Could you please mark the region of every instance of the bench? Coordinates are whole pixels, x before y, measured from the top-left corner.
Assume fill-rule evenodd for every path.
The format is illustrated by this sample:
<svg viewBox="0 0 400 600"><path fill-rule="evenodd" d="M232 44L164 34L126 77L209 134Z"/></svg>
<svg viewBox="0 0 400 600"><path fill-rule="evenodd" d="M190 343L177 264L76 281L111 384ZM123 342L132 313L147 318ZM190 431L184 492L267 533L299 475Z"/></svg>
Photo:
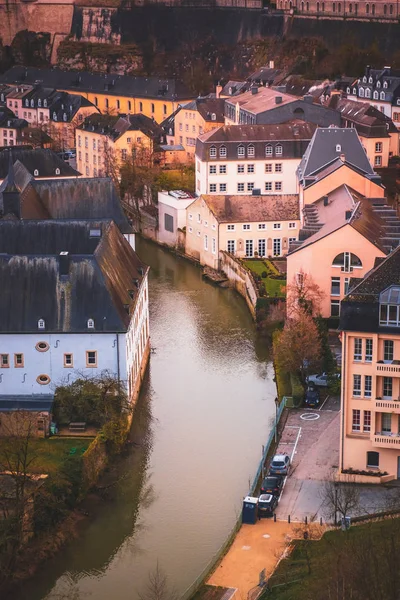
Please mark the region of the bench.
<svg viewBox="0 0 400 600"><path fill-rule="evenodd" d="M72 421L69 425L69 431L74 432L84 432L86 428L86 423L84 422L79 422L72 423Z"/></svg>

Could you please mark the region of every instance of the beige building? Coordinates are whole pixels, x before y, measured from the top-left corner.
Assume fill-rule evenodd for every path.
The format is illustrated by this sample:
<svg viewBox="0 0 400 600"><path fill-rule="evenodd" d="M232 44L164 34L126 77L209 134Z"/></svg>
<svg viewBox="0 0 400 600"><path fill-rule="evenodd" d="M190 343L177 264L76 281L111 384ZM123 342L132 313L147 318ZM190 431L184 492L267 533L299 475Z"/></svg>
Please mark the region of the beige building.
<svg viewBox="0 0 400 600"><path fill-rule="evenodd" d="M88 117L85 121L76 131L77 168L85 177L118 176L119 169L124 162L135 157L142 164L153 164L156 148L163 134L162 128L151 119L143 115L124 115L114 116L97 114Z"/></svg>
<svg viewBox="0 0 400 600"><path fill-rule="evenodd" d="M201 195L187 209L185 253L213 269L219 269L219 251L226 251L237 257L278 257L286 254L291 243L297 240L300 226L298 198L296 195L262 196L223 196Z"/></svg>
<svg viewBox="0 0 400 600"><path fill-rule="evenodd" d="M231 195L260 194L284 195L297 193L297 181L296 172L301 160L316 129L314 124L296 121L278 125L250 125L224 126L203 135L198 139L196 149L196 194L227 194Z"/></svg>
<svg viewBox="0 0 400 600"><path fill-rule="evenodd" d="M399 19L399 8L397 3L384 0L359 0L348 2L333 0L324 1L316 0L276 0L276 7L281 10L292 13L295 12L303 16L326 18L362 20L366 20L370 19L395 21Z"/></svg>
<svg viewBox="0 0 400 600"><path fill-rule="evenodd" d="M400 248L396 248L384 261L377 261L375 268L359 283L351 288L350 292L342 302L340 324L342 339L342 401L340 456L340 471L352 470L357 480L365 482L367 478L360 473L366 471L372 475L388 475L374 480L378 482L393 479L400 479L400 260Z"/></svg>

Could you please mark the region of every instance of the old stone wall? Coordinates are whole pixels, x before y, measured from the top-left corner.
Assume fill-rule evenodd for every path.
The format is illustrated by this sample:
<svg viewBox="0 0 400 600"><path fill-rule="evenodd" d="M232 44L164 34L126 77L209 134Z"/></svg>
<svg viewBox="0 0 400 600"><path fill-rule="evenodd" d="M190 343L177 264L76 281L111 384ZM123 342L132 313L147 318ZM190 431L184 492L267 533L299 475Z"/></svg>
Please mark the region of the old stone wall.
<svg viewBox="0 0 400 600"><path fill-rule="evenodd" d="M220 255L220 267L236 290L243 296L254 319L256 318L256 307L258 296L259 296L254 281L249 272L241 263L241 262L229 254L221 250Z"/></svg>
<svg viewBox="0 0 400 600"><path fill-rule="evenodd" d="M64 36L69 35L72 26L74 7L72 3L31 3L10 2L6 3L0 3L0 35L4 45L10 45L17 32L26 29L36 32L49 32L53 41L55 34L60 34Z"/></svg>

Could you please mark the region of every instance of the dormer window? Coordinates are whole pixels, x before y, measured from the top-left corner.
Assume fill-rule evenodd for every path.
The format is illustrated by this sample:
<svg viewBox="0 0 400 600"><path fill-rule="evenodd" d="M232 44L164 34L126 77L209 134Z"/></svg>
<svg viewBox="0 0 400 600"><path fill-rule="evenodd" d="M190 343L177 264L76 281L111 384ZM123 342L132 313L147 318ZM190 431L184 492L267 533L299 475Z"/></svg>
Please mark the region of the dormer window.
<svg viewBox="0 0 400 600"><path fill-rule="evenodd" d="M384 89L387 89L388 85L387 81L384 81L383 86Z"/></svg>
<svg viewBox="0 0 400 600"><path fill-rule="evenodd" d="M277 145L275 149L275 154L278 156L282 156L283 150L282 146L281 145Z"/></svg>
<svg viewBox="0 0 400 600"><path fill-rule="evenodd" d="M44 99L43 104L44 107L47 107L47 101L48 100Z"/></svg>
<svg viewBox="0 0 400 600"><path fill-rule="evenodd" d="M212 121L216 121L216 115L215 113L211 113L211 119Z"/></svg>
<svg viewBox="0 0 400 600"><path fill-rule="evenodd" d="M371 85L373 82L373 78L371 77L369 77L369 80L368 80Z"/></svg>
<svg viewBox="0 0 400 600"><path fill-rule="evenodd" d="M42 106L42 102L41 99L38 99L38 107L41 107Z"/></svg>
<svg viewBox="0 0 400 600"><path fill-rule="evenodd" d="M255 148L253 144L249 145L247 149L247 153L248 157L254 157L255 155Z"/></svg>
<svg viewBox="0 0 400 600"><path fill-rule="evenodd" d="M31 102L31 106L33 109L34 105L34 101L32 98Z"/></svg>
<svg viewBox="0 0 400 600"><path fill-rule="evenodd" d="M273 149L271 145L266 145L265 150L265 156L268 157L272 156L273 154Z"/></svg>
<svg viewBox="0 0 400 600"><path fill-rule="evenodd" d="M341 152L341 146L342 145L338 144L336 146L336 152Z"/></svg>
<svg viewBox="0 0 400 600"><path fill-rule="evenodd" d="M366 83L367 83L367 79L365 75L363 78L363 82Z"/></svg>
<svg viewBox="0 0 400 600"><path fill-rule="evenodd" d="M376 85L378 89L379 88L381 87L381 83L379 80Z"/></svg>
<svg viewBox="0 0 400 600"><path fill-rule="evenodd" d="M237 155L242 158L245 157L245 147L243 145L239 145L237 151Z"/></svg>
<svg viewBox="0 0 400 600"><path fill-rule="evenodd" d="M39 327L37 328L42 330L45 329L45 323L44 319L39 319L37 325Z"/></svg>
<svg viewBox="0 0 400 600"><path fill-rule="evenodd" d="M34 176L39 176L39 172L36 168L34 171Z"/></svg>
<svg viewBox="0 0 400 600"><path fill-rule="evenodd" d="M219 149L219 154L220 158L226 158L227 154L227 150L226 146L221 146Z"/></svg>
<svg viewBox="0 0 400 600"><path fill-rule="evenodd" d="M56 121L57 121L57 116L56 112L53 112L53 120Z"/></svg>
<svg viewBox="0 0 400 600"><path fill-rule="evenodd" d="M25 102L26 107L29 107L29 101L27 98Z"/></svg>
<svg viewBox="0 0 400 600"><path fill-rule="evenodd" d="M391 326L400 327L400 286L391 286L380 294L379 301L380 306L379 311L380 317L379 324L385 326Z"/></svg>
<svg viewBox="0 0 400 600"><path fill-rule="evenodd" d="M380 98L381 100L385 100L385 92L382 91L380 94Z"/></svg>
<svg viewBox="0 0 400 600"><path fill-rule="evenodd" d="M349 86L347 89L347 94L350 94L351 92L351 90Z"/></svg>
<svg viewBox="0 0 400 600"><path fill-rule="evenodd" d="M374 91L373 94L373 99L378 100L379 98L379 93L376 91Z"/></svg>
<svg viewBox="0 0 400 600"><path fill-rule="evenodd" d="M67 122L67 115L65 112L63 115L63 121L66 122Z"/></svg>
<svg viewBox="0 0 400 600"><path fill-rule="evenodd" d="M209 152L209 157L214 159L215 158L217 157L217 151L215 146L211 146Z"/></svg>
<svg viewBox="0 0 400 600"><path fill-rule="evenodd" d="M370 98L371 96L371 91L368 87L365 91L365 96L366 98Z"/></svg>
<svg viewBox="0 0 400 600"><path fill-rule="evenodd" d="M60 169L58 168L56 168L55 173L56 175L60 175Z"/></svg>
<svg viewBox="0 0 400 600"><path fill-rule="evenodd" d="M353 95L356 95L357 93L357 89L355 88L353 88Z"/></svg>
<svg viewBox="0 0 400 600"><path fill-rule="evenodd" d="M87 328L90 329L94 329L95 325L94 320L90 318L89 320L88 318L87 324Z"/></svg>
<svg viewBox="0 0 400 600"><path fill-rule="evenodd" d="M364 88L360 87L359 90L359 97L364 97Z"/></svg>

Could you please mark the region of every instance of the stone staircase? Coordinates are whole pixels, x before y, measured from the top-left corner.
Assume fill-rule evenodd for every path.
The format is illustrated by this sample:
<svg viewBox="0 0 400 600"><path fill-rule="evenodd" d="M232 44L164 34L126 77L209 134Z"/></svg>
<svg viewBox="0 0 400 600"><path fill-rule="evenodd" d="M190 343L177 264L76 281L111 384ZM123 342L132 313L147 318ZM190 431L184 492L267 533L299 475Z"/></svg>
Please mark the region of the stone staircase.
<svg viewBox="0 0 400 600"><path fill-rule="evenodd" d="M384 232L381 238L381 243L384 249L388 253L400 244L400 220L395 209L388 205L384 204L378 200L376 201L372 200L373 213L379 216L383 223Z"/></svg>

